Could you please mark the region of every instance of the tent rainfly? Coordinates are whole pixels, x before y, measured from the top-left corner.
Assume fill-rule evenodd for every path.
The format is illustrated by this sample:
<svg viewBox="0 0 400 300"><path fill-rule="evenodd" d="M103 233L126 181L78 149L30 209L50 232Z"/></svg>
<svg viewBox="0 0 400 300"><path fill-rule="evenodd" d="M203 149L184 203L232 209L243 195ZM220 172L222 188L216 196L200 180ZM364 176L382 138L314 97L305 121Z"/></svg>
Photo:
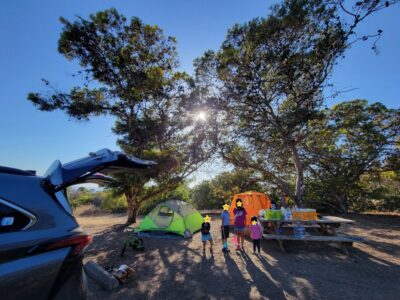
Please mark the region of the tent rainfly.
<svg viewBox="0 0 400 300"><path fill-rule="evenodd" d="M137 230L139 232L159 232L172 233L186 237L191 237L193 233L201 229L201 225L203 222L203 218L199 212L189 204L183 201L177 200L169 200L159 204L149 213L145 216Z"/></svg>

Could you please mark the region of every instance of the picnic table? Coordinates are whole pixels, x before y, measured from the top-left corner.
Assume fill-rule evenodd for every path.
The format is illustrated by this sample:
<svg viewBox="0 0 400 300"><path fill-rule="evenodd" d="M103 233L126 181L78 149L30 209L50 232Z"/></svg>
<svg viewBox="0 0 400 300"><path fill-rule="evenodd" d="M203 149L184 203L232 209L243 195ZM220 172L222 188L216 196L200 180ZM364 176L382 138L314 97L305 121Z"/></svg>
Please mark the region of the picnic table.
<svg viewBox="0 0 400 300"><path fill-rule="evenodd" d="M295 219L289 220L282 220L266 219L260 216L259 220L264 230L263 239L270 240L276 240L281 250L285 253L284 241L294 241L317 242L329 242L338 244L340 249L347 255L349 255L347 247L352 247L353 242L366 242L363 238L355 236L345 235L341 235L337 233L337 228L344 224L354 224L355 221L343 218L332 216L324 216L316 220L299 220ZM296 237L294 234L294 227L298 224L304 226L305 230L305 237Z"/></svg>

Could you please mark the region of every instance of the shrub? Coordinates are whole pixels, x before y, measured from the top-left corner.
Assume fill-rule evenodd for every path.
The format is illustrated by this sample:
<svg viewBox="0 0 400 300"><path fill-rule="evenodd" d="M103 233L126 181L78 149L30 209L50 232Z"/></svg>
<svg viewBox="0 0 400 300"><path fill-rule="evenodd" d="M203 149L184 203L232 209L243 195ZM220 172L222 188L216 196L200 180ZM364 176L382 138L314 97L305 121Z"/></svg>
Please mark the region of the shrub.
<svg viewBox="0 0 400 300"><path fill-rule="evenodd" d="M127 202L125 196L115 196L110 192L103 194L101 198L103 198L101 202L100 208L105 212L114 213L121 213L126 212L127 206Z"/></svg>

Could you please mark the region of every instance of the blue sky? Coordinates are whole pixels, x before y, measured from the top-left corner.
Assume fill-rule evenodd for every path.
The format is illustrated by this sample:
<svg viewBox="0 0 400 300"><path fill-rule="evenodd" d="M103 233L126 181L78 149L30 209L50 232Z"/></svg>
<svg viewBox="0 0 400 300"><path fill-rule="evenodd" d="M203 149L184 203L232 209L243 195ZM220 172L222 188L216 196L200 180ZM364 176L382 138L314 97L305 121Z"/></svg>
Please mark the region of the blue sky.
<svg viewBox="0 0 400 300"><path fill-rule="evenodd" d="M113 119L105 117L93 119L89 122L79 122L69 119L63 112L39 112L26 99L27 92L45 91L41 78L49 79L54 85L61 89L67 89L75 83L70 75L76 70L76 66L65 60L57 51L57 43L61 30L60 15L72 20L76 15L85 17L92 13L107 8L114 7L127 16L138 16L146 23L157 24L169 35L177 37L181 69L191 73L193 60L208 49L217 49L224 38L228 29L235 23L242 23L254 17L265 16L272 1L250 0L200 0L196 1L170 0L112 1L74 0L62 1L6 0L1 2L0 17L0 81L1 85L0 104L0 165L10 166L25 169L35 169L41 175L55 158L65 162L84 156L89 152L103 148L117 149L116 138L111 131ZM334 101L363 98L373 102L379 101L390 107L399 107L400 63L399 55L400 51L400 9L397 5L372 17L358 29L361 34L374 32L379 28L384 31L383 36L379 43L380 55L375 55L370 49L370 43L361 43L352 48L336 68L331 81L339 89L355 89ZM209 178L215 174L204 169L197 174L197 178Z"/></svg>

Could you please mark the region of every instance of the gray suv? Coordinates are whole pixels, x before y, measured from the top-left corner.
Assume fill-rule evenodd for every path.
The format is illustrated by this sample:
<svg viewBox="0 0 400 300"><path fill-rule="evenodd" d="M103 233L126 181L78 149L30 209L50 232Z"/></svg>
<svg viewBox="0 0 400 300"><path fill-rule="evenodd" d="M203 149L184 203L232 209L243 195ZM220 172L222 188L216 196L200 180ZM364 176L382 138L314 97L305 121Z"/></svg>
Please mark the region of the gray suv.
<svg viewBox="0 0 400 300"><path fill-rule="evenodd" d="M149 168L156 163L128 156L120 152L114 152L107 149L103 149L81 159L65 164L56 161L52 164L43 177L36 176L34 171L27 171L5 167L0 167L0 299L4 300L13 299L86 299L86 281L84 272L82 268L82 259L84 251L92 240L92 236L82 231L73 215L66 194L66 187L73 185L87 182L102 183L110 181L109 175L117 173Z"/></svg>

